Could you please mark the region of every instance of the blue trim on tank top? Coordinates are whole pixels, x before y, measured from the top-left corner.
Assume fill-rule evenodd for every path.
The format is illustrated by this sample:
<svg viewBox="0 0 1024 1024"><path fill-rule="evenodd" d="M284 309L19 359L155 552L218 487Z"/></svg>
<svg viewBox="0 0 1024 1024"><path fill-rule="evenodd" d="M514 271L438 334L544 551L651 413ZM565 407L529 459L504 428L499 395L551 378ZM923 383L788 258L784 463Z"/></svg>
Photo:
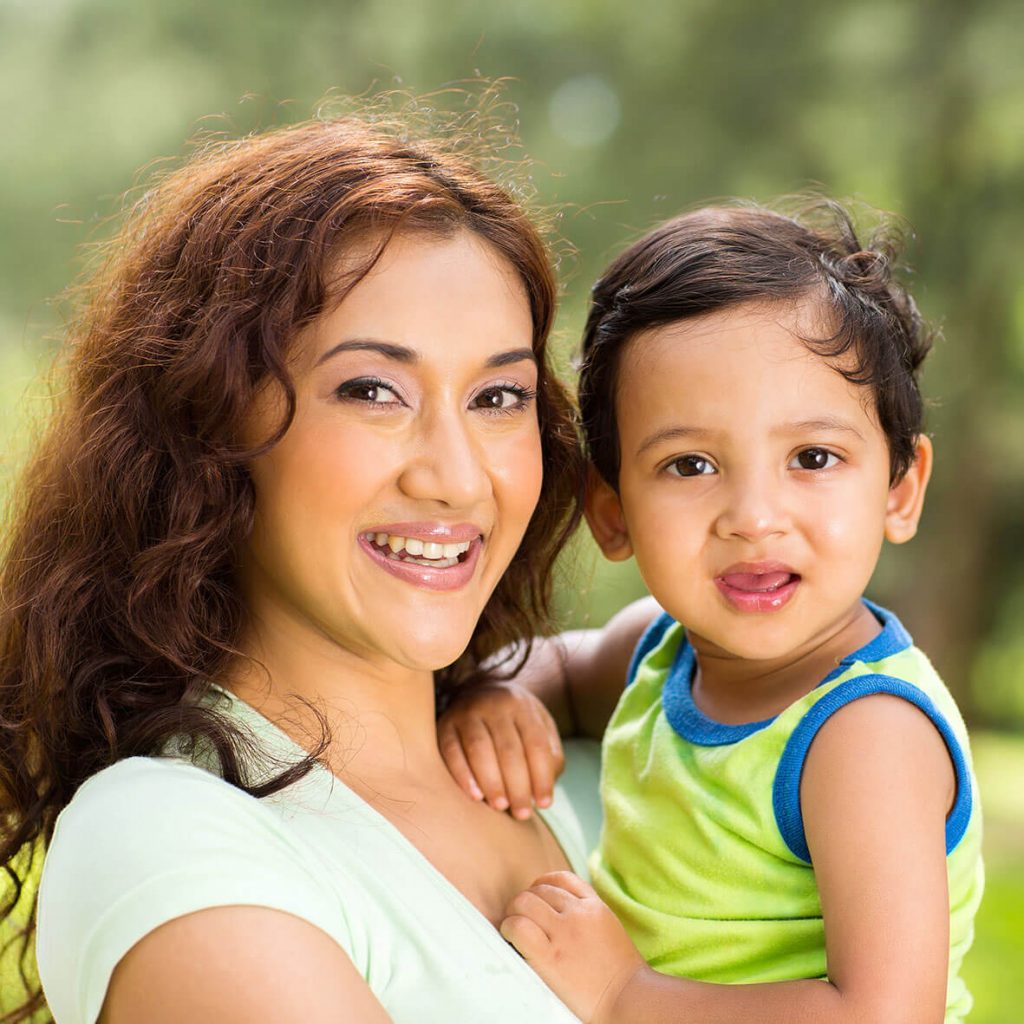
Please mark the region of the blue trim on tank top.
<svg viewBox="0 0 1024 1024"><path fill-rule="evenodd" d="M924 691L907 681L886 675L873 674L854 678L838 685L809 709L789 738L779 762L773 787L773 808L776 822L787 847L800 860L811 864L811 856L807 845L800 802L800 785L803 769L810 746L821 727L839 710L857 699L877 694L889 694L903 699L919 708L932 722L946 744L955 771L957 790L953 805L946 819L945 842L947 856L955 849L965 833L971 817L973 801L970 772L964 752L948 721Z"/></svg>
<svg viewBox="0 0 1024 1024"><path fill-rule="evenodd" d="M695 705L692 695L692 682L696 661L692 646L684 636L667 676L662 693L662 701L667 719L676 733L689 742L703 746L719 746L737 742L771 725L777 716L749 723L733 724L720 723L707 716ZM909 647L912 642L910 635L892 612L864 599L864 603L880 622L882 631L860 648L843 658L837 665L818 685L823 685L840 675L857 662L871 663L892 656ZM631 682L641 661L661 640L673 620L666 614L657 618L643 635L635 650L627 683Z"/></svg>
<svg viewBox="0 0 1024 1024"><path fill-rule="evenodd" d="M650 623L641 636L633 652L627 671L625 685L629 686L633 681L640 664L660 643L665 633L676 621L666 612L662 612Z"/></svg>

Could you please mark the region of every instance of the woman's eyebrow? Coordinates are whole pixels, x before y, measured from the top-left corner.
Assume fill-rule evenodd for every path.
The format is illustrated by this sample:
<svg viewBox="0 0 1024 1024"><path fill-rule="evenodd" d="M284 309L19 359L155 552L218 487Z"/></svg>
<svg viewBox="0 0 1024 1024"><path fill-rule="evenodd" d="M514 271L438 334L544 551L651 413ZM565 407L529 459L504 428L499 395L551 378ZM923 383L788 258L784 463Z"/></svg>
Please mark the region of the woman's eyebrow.
<svg viewBox="0 0 1024 1024"><path fill-rule="evenodd" d="M528 348L520 348L496 354L488 358L485 363L486 368L495 368L504 366L523 361L537 362L536 356L532 349Z"/></svg>
<svg viewBox="0 0 1024 1024"><path fill-rule="evenodd" d="M316 366L320 365L341 352L354 350L363 351L372 351L399 362L408 364L415 363L419 360L418 354L410 348L392 343L369 339L353 339L338 343L317 359Z"/></svg>
<svg viewBox="0 0 1024 1024"><path fill-rule="evenodd" d="M334 346L318 358L316 365L318 366L340 353L346 351L372 351L401 363L414 364L419 361L419 354L412 349L398 344L371 339L350 339ZM488 358L484 365L488 368L502 367L522 361L536 362L536 354L529 348L518 348L495 354Z"/></svg>

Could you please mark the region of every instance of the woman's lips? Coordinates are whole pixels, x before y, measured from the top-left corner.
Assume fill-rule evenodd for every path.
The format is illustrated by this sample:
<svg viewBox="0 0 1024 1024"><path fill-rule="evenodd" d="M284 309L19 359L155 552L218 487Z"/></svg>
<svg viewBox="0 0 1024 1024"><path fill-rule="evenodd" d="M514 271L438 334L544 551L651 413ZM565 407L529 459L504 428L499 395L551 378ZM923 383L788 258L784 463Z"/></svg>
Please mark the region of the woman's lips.
<svg viewBox="0 0 1024 1024"><path fill-rule="evenodd" d="M414 561L400 559L387 545L380 547L375 543L375 533L360 534L358 540L360 548L379 566L392 575L414 585L437 591L453 591L465 586L473 577L483 542L478 534L469 543L468 550L459 556L455 564L446 564L435 566L424 564L425 559L418 558Z"/></svg>
<svg viewBox="0 0 1024 1024"><path fill-rule="evenodd" d="M746 612L767 612L779 610L793 597L801 581L800 576L787 570L773 568L767 571L731 571L716 577L714 582L725 599L736 609Z"/></svg>
<svg viewBox="0 0 1024 1024"><path fill-rule="evenodd" d="M368 534L381 533L409 538L416 538L422 541L437 541L442 543L463 542L471 541L481 536L484 531L479 525L467 522L455 524L427 521L404 521L378 525L366 531Z"/></svg>

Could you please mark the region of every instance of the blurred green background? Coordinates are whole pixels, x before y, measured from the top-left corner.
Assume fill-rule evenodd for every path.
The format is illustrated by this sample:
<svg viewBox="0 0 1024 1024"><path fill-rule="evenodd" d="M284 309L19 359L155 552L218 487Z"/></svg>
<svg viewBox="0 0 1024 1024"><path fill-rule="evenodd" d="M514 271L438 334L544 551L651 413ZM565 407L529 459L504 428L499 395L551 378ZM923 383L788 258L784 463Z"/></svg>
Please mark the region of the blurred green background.
<svg viewBox="0 0 1024 1024"><path fill-rule="evenodd" d="M566 291L557 336L566 359L578 336L589 284L615 251L653 223L702 199L736 195L763 200L812 186L898 213L917 230L910 254L918 303L944 331L924 375L939 462L921 534L912 545L887 552L871 594L897 610L953 688L973 728L987 816L988 893L966 970L976 996L975 1024L1018 1020L1024 997L1024 492L1024 6L1014 0L890 0L871 2L656 0L507 0L502 4L408 0L381 2L167 0L145 6L125 0L0 0L0 94L5 98L0 197L0 482L4 494L48 402L39 379L61 331L55 297L81 267L82 253L147 165L185 153L183 142L202 126L237 134L307 117L325 95L402 87L423 94L464 79L510 77L504 94L516 107L539 201L560 206L558 231L579 253L559 260ZM643 590L632 567L603 567L583 537L564 566L560 606L566 621L598 623Z"/></svg>

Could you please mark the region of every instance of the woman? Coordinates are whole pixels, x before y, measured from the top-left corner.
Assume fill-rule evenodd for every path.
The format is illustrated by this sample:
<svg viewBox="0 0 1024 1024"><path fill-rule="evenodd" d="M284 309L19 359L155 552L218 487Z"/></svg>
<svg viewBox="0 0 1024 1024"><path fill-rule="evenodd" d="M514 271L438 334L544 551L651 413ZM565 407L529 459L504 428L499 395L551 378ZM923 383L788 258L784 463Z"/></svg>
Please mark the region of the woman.
<svg viewBox="0 0 1024 1024"><path fill-rule="evenodd" d="M397 130L346 120L311 123L211 147L142 198L92 285L90 303L72 332L64 406L24 480L2 576L0 711L5 864L20 881L27 873L18 852L48 844L39 902L37 953L45 993L58 1024L195 1022L568 1021L574 1019L495 932L508 899L544 871L581 865L573 823L557 800L545 820L499 815L462 795L437 753L435 708L477 678L482 660L542 627L553 560L575 523L581 469L567 401L544 354L556 292L543 244L517 202L444 145L408 143Z"/></svg>

